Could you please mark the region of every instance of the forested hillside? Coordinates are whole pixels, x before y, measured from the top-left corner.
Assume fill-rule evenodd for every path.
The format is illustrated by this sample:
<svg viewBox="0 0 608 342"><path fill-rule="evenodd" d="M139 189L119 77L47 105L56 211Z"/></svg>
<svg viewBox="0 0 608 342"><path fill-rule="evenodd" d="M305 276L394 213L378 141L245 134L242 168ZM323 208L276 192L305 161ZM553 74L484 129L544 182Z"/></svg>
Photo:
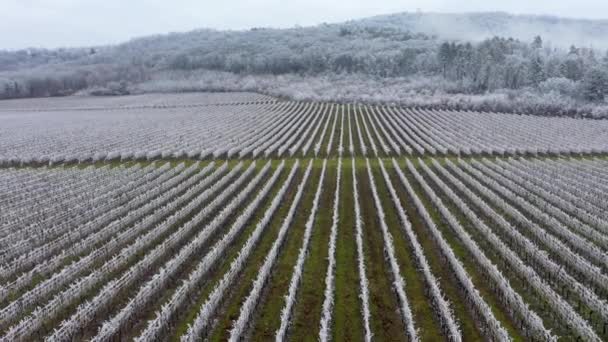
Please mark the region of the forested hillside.
<svg viewBox="0 0 608 342"><path fill-rule="evenodd" d="M258 91L301 99L380 102L395 102L419 106L451 106L459 109L496 110L552 115L608 116L608 53L593 41L605 36L601 32L608 32L608 22L507 15L502 13L471 14L467 15L413 14L406 13L334 24L286 29L255 28L247 31L225 31L201 30L135 39L117 46L51 50L33 49L0 53L0 98L59 96L81 92L103 95L158 91L235 90ZM515 27L527 27L526 35L516 31ZM551 32L569 31L560 38ZM438 22L450 25L449 33ZM531 33L537 27L538 34Z"/></svg>
<svg viewBox="0 0 608 342"><path fill-rule="evenodd" d="M407 12L371 17L360 21L366 25L372 25L397 28L435 35L448 39L478 41L495 36L508 37L525 41L531 41L535 36L540 35L553 46L567 48L572 44L603 49L608 48L608 42L605 38L608 33L608 20L595 20L562 18L549 16L521 15L515 15L503 12L455 13L417 13Z"/></svg>

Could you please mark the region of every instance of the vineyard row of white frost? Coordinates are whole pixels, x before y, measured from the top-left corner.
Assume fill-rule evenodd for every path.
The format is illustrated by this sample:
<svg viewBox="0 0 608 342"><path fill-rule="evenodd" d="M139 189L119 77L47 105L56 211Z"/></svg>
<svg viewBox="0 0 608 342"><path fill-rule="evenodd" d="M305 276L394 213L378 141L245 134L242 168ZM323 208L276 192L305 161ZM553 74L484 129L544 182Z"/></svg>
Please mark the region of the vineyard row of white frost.
<svg viewBox="0 0 608 342"><path fill-rule="evenodd" d="M312 158L275 160L181 161L128 162L113 164L0 168L0 340L5 341L137 340L293 340L308 339L331 340L556 340L560 338L600 341L608 338L608 162L602 157L521 157L511 158L375 157L408 146L418 146L428 152L442 148L461 152L485 143L481 135L438 134L436 130L450 116L440 112L419 113L389 108L288 103L277 104L274 113L286 113L267 126L290 132L284 135L268 131L265 139L250 137L261 144L250 151L302 151L337 148L346 152L356 139L361 152L374 157ZM499 117L460 113L471 118L460 126L489 124ZM510 142L492 135L491 151ZM298 115L303 122L289 119L296 111L313 111L314 115ZM395 139L409 136L413 145ZM534 135L540 145L548 136Z"/></svg>
<svg viewBox="0 0 608 342"><path fill-rule="evenodd" d="M138 161L168 159L224 159L357 156L361 157L402 156L557 155L596 155L608 152L608 121L445 110L437 110L352 104L280 101L269 97L245 93L238 96L229 94L208 97L179 95L161 95L156 98L150 95L139 100L149 105L136 105L138 101L121 98L101 102L89 108L83 107L85 100L40 100L37 106L12 108L8 105L0 106L0 166L37 165L107 161Z"/></svg>

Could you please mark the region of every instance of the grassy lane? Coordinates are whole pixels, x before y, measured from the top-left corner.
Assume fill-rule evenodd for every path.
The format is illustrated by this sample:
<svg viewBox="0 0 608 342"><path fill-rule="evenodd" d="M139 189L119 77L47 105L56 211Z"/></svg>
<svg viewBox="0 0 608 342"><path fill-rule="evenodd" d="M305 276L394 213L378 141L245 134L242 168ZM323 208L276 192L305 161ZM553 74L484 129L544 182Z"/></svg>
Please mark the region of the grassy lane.
<svg viewBox="0 0 608 342"><path fill-rule="evenodd" d="M425 294L426 287L422 273L418 271L417 267L411 246L407 243L405 234L401 227L401 223L390 196L388 189L386 185L377 159L370 161L379 197L382 203L382 207L385 213L385 221L393 238L393 242L401 273L406 285L405 290L412 312L416 328L420 329L419 336L422 340L432 341L437 341L442 340L441 329L437 322L430 302Z"/></svg>
<svg viewBox="0 0 608 342"><path fill-rule="evenodd" d="M357 251L355 239L355 226L352 169L350 159L344 159L342 166L342 181L340 195L340 206L339 210L340 222L338 230L336 249L335 301L332 333L334 341L362 341L365 334L363 325L362 308L360 299L359 276L357 264ZM317 281L321 282L322 277Z"/></svg>
<svg viewBox="0 0 608 342"><path fill-rule="evenodd" d="M355 137L352 135L354 122L351 117L350 110L350 106L346 105L342 105L344 106L344 119L343 128L341 122L338 123L338 128L342 128L344 132L343 135L343 157L348 156L352 158L351 150L350 149L351 146L350 141ZM353 139L353 150L357 153L354 143ZM339 145L339 139L337 143L336 149Z"/></svg>
<svg viewBox="0 0 608 342"><path fill-rule="evenodd" d="M319 208L310 242L309 252L304 267L303 274L292 316L292 321L288 337L293 340L317 341L323 303L324 297L325 284L323 280L327 271L328 261L328 245L332 222L333 199L336 186L337 162L328 163L323 188L319 204Z"/></svg>
<svg viewBox="0 0 608 342"><path fill-rule="evenodd" d="M294 218L290 227L278 258L273 268L272 274L265 286L262 297L258 305L255 320L251 322L251 339L255 341L268 340L274 338L276 331L280 325L280 319L281 311L284 305L284 299L287 294L293 272L293 268L296 263L300 247L302 243L306 222L310 214L316 190L321 173L322 160L314 161L314 167L303 195L301 204Z"/></svg>
<svg viewBox="0 0 608 342"><path fill-rule="evenodd" d="M378 223L368 176L365 167L361 167L359 162L357 166L357 177L361 201L364 237L364 249L367 275L369 282L370 297L371 327L374 338L381 340L406 341L405 328L402 319L397 298L393 290L391 273L385 258L384 243L380 227Z"/></svg>

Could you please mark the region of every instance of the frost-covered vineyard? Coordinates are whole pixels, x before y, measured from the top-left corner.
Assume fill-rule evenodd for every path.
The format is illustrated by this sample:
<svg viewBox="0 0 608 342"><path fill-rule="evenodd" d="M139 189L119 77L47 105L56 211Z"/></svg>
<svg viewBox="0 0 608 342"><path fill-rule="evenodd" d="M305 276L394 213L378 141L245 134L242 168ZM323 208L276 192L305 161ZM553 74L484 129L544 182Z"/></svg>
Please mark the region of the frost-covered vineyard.
<svg viewBox="0 0 608 342"><path fill-rule="evenodd" d="M608 121L584 120L503 114L426 110L384 106L279 101L267 96L245 93L207 95L147 95L111 98L73 98L45 100L17 100L0 103L0 163L5 165L48 164L90 161L175 159L186 158L195 159L268 157L357 156L458 155L505 155L598 154L608 152Z"/></svg>
<svg viewBox="0 0 608 342"><path fill-rule="evenodd" d="M185 107L197 107L215 105L234 105L265 102L275 102L275 98L260 94L239 92L232 92L230 93L206 93L202 95L198 93L163 94L147 94L127 96L94 97L86 96L76 96L56 98L39 98L6 100L0 101L0 110L5 111L39 111L82 110L117 109L152 108Z"/></svg>
<svg viewBox="0 0 608 342"><path fill-rule="evenodd" d="M608 132L606 122L482 113L455 112L280 101L257 94L165 95L119 98L42 100L0 103L0 115L0 154L7 158L0 168L0 341L237 341L241 340L400 341L487 341L608 340Z"/></svg>
<svg viewBox="0 0 608 342"><path fill-rule="evenodd" d="M6 168L0 172L1 246L0 330L5 341L50 340L236 340L243 338L254 340L317 338L321 340L444 340L549 340L561 337L588 341L608 339L608 214L608 161L602 158L579 159L497 158L455 159L334 158L281 160L126 163L115 165Z"/></svg>

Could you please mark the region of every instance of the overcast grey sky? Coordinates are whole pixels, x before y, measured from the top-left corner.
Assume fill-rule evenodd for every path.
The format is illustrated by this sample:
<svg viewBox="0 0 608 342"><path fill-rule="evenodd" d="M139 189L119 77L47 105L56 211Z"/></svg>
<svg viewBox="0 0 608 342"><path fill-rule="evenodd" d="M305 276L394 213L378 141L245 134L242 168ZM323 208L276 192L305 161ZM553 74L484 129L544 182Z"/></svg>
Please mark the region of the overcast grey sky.
<svg viewBox="0 0 608 342"><path fill-rule="evenodd" d="M51 47L100 45L120 42L143 35L191 30L196 28L243 29L257 26L288 27L340 21L380 14L417 10L443 12L490 11L505 11L513 13L546 14L569 17L600 19L608 17L608 0L365 0L163 0L0 0L0 49L15 49L27 47Z"/></svg>

